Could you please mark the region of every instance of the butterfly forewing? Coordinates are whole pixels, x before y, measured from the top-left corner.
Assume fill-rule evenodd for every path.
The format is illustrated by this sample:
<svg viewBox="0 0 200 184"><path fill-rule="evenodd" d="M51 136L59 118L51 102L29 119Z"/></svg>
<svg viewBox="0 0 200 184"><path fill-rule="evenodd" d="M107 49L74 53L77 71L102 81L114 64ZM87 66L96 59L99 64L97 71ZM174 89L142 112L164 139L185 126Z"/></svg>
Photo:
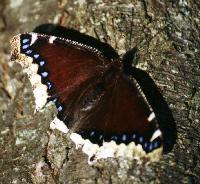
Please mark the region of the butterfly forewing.
<svg viewBox="0 0 200 184"><path fill-rule="evenodd" d="M83 47L80 47L74 43L60 39L56 39L51 42L50 37L38 36L36 40L32 44L25 52L26 54L29 50L33 51L28 55L35 57L34 56L38 54L40 56L33 61L39 64L43 61L46 62L39 68L38 72L42 77L42 83L47 85L50 84L48 92L51 101L56 100L58 105L62 110L63 117L64 119L70 115L70 119L74 118L72 114L77 100L79 99L82 94L89 86L91 84L97 80L102 77L103 74L106 69L106 65L108 61L99 56L95 53L91 54L90 50ZM27 39L27 35L21 35L21 41Z"/></svg>

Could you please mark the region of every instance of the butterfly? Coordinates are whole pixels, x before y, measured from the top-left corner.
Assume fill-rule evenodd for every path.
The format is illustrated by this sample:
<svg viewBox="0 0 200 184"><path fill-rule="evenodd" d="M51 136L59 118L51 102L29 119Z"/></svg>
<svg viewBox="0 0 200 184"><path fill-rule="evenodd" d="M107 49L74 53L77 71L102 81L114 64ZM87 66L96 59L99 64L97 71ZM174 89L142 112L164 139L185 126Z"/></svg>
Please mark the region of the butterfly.
<svg viewBox="0 0 200 184"><path fill-rule="evenodd" d="M158 126L155 115L139 85L135 79L126 74L124 59L116 54L111 47L104 43L99 42L99 44L87 43L87 39L94 39L79 33L77 38L70 34L64 38L57 36L48 35L31 32L17 35L11 39L11 58L19 63L27 74L32 85L36 106L36 110L40 110L49 102L55 103L58 112L56 117L50 124L52 128L56 128L65 133L70 133L70 138L75 144L77 148L81 148L83 152L88 155L88 163L92 163L102 158L113 157L129 157L133 158L144 157L152 161L158 160L162 152L162 133ZM81 40L82 35L85 39Z"/></svg>

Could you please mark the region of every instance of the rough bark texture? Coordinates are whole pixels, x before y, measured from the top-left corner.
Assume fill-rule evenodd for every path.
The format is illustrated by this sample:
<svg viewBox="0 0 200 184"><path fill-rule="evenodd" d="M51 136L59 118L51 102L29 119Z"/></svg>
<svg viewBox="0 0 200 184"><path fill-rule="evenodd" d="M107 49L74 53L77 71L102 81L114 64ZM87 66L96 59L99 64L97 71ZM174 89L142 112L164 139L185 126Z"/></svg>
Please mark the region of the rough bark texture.
<svg viewBox="0 0 200 184"><path fill-rule="evenodd" d="M0 0L0 7L0 114L0 183L118 183L199 183L200 177L200 80L200 2L193 0L167 1L151 0L128 0L114 1L100 0L96 1L90 0L17 0ZM64 26L73 28L111 44L121 55L137 45L138 49L136 67L143 69L152 77L171 110L177 127L177 141L170 153L163 155L160 162L147 165L139 164L135 161L120 159L106 159L92 166L88 166L86 156L80 151L75 149L74 146L64 134L49 129L49 123L55 115L55 108L52 104L40 112L34 113L34 100L30 84L26 75L22 73L21 67L17 64L10 61L10 52L9 39L16 34L32 30L37 26L44 23L58 23Z"/></svg>

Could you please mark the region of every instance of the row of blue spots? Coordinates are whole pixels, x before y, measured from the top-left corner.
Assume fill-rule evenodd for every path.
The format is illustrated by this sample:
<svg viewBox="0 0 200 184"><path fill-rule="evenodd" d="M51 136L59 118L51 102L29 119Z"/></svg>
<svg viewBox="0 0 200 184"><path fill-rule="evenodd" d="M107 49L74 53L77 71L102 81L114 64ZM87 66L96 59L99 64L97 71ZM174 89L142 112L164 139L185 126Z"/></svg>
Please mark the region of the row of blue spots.
<svg viewBox="0 0 200 184"><path fill-rule="evenodd" d="M23 38L22 41L22 50L25 50L29 48L30 46L30 42L31 42L30 38Z"/></svg>
<svg viewBox="0 0 200 184"><path fill-rule="evenodd" d="M45 62L38 53L37 53L33 50L32 49L30 45L31 41L31 38L23 38L22 41L22 52L29 56L30 57L31 57L36 61L39 66L39 70L38 68L39 73L42 78L44 82L43 83L47 85L47 86L50 91L53 87L53 83L48 80L48 77L49 73L45 70L44 65L45 67ZM63 105L59 104L58 100L59 99L55 98L50 101L53 101L55 103L59 114L60 113L64 110L64 109Z"/></svg>
<svg viewBox="0 0 200 184"><path fill-rule="evenodd" d="M39 54L32 50L30 46L31 39L27 38L23 38L25 39L22 39L22 52L31 57L36 61L39 66L39 67L43 68L45 65L45 61L41 58ZM48 72L44 70L43 69L41 73L38 74L40 74L42 78L47 78L48 76ZM53 85L52 84L50 81L47 81L45 84L47 85L48 89L51 89ZM40 68L39 69L40 71Z"/></svg>
<svg viewBox="0 0 200 184"><path fill-rule="evenodd" d="M129 135L131 134L124 134L126 133L119 135L111 135L107 136L102 133L100 133L97 131L91 130L93 131L81 131L80 134L84 139L89 139L92 143L96 143L100 145L102 145L103 141L108 142L112 140L116 142L118 144L123 143L127 144L131 142L135 142L136 146L138 144L142 145L143 149L147 152L150 152L155 149L159 147L160 147L160 140L155 140L151 142L146 140L145 140L143 136L140 136L136 134Z"/></svg>

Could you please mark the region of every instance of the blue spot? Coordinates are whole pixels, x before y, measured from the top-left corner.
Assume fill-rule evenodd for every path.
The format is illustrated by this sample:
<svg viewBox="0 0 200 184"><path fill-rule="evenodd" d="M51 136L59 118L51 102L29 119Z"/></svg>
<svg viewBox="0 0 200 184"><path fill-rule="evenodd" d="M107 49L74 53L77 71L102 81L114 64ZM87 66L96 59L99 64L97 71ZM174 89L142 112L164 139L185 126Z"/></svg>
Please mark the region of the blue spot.
<svg viewBox="0 0 200 184"><path fill-rule="evenodd" d="M37 59L39 56L39 54L34 54L34 58Z"/></svg>
<svg viewBox="0 0 200 184"><path fill-rule="evenodd" d="M143 137L139 137L139 142L142 143L143 141Z"/></svg>
<svg viewBox="0 0 200 184"><path fill-rule="evenodd" d="M23 39L22 43L24 44L30 41L28 40L30 39Z"/></svg>
<svg viewBox="0 0 200 184"><path fill-rule="evenodd" d="M127 140L127 136L128 135L124 134L122 136L122 141L126 142L125 141Z"/></svg>
<svg viewBox="0 0 200 184"><path fill-rule="evenodd" d="M25 44L27 45L23 45L22 48L23 49L25 50L26 49L29 47L29 44Z"/></svg>
<svg viewBox="0 0 200 184"><path fill-rule="evenodd" d="M55 103L56 103L58 99L56 98L55 97L52 101Z"/></svg>
<svg viewBox="0 0 200 184"><path fill-rule="evenodd" d="M146 141L144 144L144 148L146 149L148 145L148 143Z"/></svg>
<svg viewBox="0 0 200 184"><path fill-rule="evenodd" d="M149 145L149 150L150 152L153 148L153 146L151 142Z"/></svg>
<svg viewBox="0 0 200 184"><path fill-rule="evenodd" d="M80 132L81 135L85 133L84 132L82 129Z"/></svg>
<svg viewBox="0 0 200 184"><path fill-rule="evenodd" d="M63 108L60 104L57 109L60 113L63 109Z"/></svg>
<svg viewBox="0 0 200 184"><path fill-rule="evenodd" d="M29 54L33 53L32 52L32 50L28 50L24 53Z"/></svg>
<svg viewBox="0 0 200 184"><path fill-rule="evenodd" d="M156 140L154 143L154 148L157 148L158 146L158 142Z"/></svg>
<svg viewBox="0 0 200 184"><path fill-rule="evenodd" d="M47 85L48 89L51 89L53 85L52 84L51 82L47 82Z"/></svg>
<svg viewBox="0 0 200 184"><path fill-rule="evenodd" d="M111 140L115 140L116 142L117 138L117 135L116 137L115 135L111 137Z"/></svg>
<svg viewBox="0 0 200 184"><path fill-rule="evenodd" d="M133 134L132 137L132 139L135 139L136 138L136 134Z"/></svg>
<svg viewBox="0 0 200 184"><path fill-rule="evenodd" d="M102 134L99 136L99 140L102 140L103 139L103 135Z"/></svg>
<svg viewBox="0 0 200 184"><path fill-rule="evenodd" d="M43 72L41 73L42 77L47 77L48 76L48 72Z"/></svg>
<svg viewBox="0 0 200 184"><path fill-rule="evenodd" d="M45 64L45 60L44 62L43 60L39 62L39 65L42 66Z"/></svg>
<svg viewBox="0 0 200 184"><path fill-rule="evenodd" d="M91 137L95 135L95 131L92 131L90 134Z"/></svg>

